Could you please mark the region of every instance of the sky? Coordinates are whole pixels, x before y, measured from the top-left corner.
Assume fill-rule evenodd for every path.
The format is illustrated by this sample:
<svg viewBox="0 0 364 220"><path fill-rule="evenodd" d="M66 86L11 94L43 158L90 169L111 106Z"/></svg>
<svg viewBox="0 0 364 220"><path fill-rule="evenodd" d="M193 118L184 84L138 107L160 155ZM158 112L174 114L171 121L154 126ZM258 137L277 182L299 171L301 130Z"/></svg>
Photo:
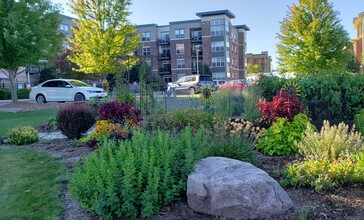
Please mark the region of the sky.
<svg viewBox="0 0 364 220"><path fill-rule="evenodd" d="M239 25L246 24L250 29L247 35L247 53L260 53L267 50L273 61L273 69L277 69L276 58L276 44L280 41L275 37L280 30L280 23L287 14L289 7L298 2L298 0L131 0L132 4L129 10L132 13L129 19L134 25L149 24L154 23L158 25L167 25L173 21L178 21L200 19L195 14L201 12L221 10L229 10L237 17L231 21L233 25ZM353 27L353 18L358 16L359 13L364 12L364 0L332 0L335 10L339 12L339 17L341 23L349 34L351 39L356 38L356 32ZM68 0L51 0L55 3L62 5L64 14L69 16L74 17L68 6Z"/></svg>

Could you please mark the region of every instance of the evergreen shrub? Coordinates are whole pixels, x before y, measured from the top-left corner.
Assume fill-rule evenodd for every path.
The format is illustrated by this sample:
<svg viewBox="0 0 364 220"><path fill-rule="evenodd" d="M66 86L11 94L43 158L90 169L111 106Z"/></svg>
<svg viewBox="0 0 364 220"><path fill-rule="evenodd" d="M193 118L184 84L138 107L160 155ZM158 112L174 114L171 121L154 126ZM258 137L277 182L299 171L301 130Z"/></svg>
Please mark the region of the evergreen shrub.
<svg viewBox="0 0 364 220"><path fill-rule="evenodd" d="M39 137L37 130L34 128L29 126L25 126L27 127L14 128L9 131L7 135L9 143L12 144L19 145L30 144L35 142L38 141Z"/></svg>

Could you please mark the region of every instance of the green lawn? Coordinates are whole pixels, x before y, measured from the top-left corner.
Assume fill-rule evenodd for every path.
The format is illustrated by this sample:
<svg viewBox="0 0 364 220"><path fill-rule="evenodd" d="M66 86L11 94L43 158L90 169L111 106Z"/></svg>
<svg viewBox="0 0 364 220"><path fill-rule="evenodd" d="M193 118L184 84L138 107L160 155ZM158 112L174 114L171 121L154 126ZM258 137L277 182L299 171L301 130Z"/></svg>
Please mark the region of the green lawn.
<svg viewBox="0 0 364 220"><path fill-rule="evenodd" d="M54 219L62 213L63 209L61 202L58 198L60 187L60 181L64 174L64 166L57 160L47 155L23 148L11 148L9 149L0 149L0 219Z"/></svg>
<svg viewBox="0 0 364 220"><path fill-rule="evenodd" d="M17 127L28 126L38 127L40 125L46 123L49 118L55 118L56 114L58 110L57 108L50 108L52 109L47 109L29 112L20 112L16 113L6 112L0 112L0 137L5 137L9 129Z"/></svg>

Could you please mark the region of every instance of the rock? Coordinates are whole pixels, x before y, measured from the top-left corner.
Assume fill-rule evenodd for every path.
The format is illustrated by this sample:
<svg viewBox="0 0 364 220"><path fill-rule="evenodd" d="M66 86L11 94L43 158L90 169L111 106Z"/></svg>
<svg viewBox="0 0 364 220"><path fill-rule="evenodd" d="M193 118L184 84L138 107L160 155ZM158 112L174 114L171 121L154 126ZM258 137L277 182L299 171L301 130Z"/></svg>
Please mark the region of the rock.
<svg viewBox="0 0 364 220"><path fill-rule="evenodd" d="M246 219L263 218L277 214L281 214L293 207L292 201L288 195L279 184L264 171L248 163L232 159L220 157L209 157L196 162L195 171L188 176L187 187L187 198L189 207L195 211L202 213L228 218L239 219Z"/></svg>

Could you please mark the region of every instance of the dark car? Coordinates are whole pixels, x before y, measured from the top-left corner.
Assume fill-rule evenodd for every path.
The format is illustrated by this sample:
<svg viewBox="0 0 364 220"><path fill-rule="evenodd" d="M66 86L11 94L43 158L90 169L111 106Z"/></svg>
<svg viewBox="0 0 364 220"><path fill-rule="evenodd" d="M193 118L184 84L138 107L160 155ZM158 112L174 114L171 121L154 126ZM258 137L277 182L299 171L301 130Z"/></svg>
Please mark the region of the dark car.
<svg viewBox="0 0 364 220"><path fill-rule="evenodd" d="M180 93L185 94L187 93L192 95L201 91L202 88L206 86L211 86L209 87L214 88L214 83L212 78L208 75L187 75L189 76L184 76L182 77L176 82L170 84L167 90L168 95Z"/></svg>

